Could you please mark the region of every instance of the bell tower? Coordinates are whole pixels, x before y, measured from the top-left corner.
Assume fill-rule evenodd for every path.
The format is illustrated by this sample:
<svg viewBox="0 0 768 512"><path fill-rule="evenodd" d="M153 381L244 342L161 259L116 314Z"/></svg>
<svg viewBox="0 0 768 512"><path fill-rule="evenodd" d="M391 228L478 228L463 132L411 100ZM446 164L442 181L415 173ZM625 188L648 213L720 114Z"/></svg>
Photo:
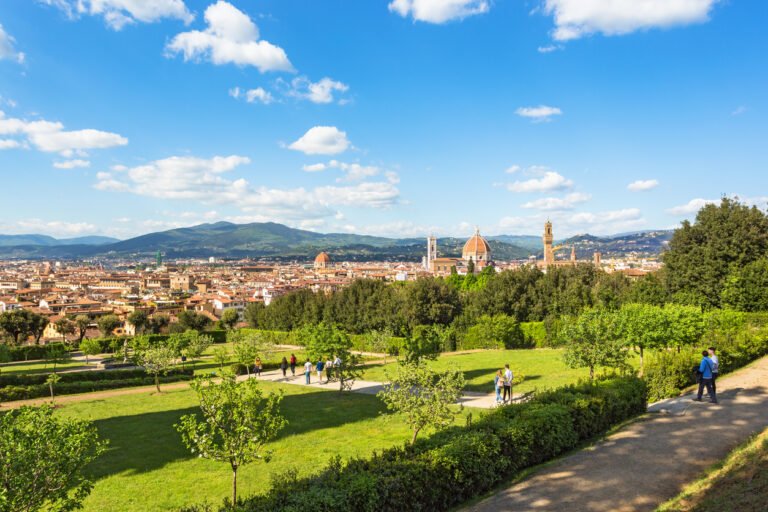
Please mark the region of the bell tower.
<svg viewBox="0 0 768 512"><path fill-rule="evenodd" d="M552 246L553 242L553 231L552 224L548 219L544 227L543 241L544 247L544 263L547 265L554 263L554 255Z"/></svg>

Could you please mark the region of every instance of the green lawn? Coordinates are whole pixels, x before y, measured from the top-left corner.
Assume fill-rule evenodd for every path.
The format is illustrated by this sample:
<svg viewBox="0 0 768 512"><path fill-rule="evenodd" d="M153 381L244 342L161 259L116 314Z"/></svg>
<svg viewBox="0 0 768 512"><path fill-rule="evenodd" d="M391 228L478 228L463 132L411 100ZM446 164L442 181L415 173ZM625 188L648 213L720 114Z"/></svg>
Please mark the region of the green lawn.
<svg viewBox="0 0 768 512"><path fill-rule="evenodd" d="M519 350L491 350L461 354L442 355L435 361L428 364L441 371L450 368L460 369L464 374L467 383L465 390L492 393L494 389L493 380L496 370L501 369L508 363L515 374L525 376L525 380L514 388L514 393L523 393L538 389L550 389L573 383L582 378L588 378L588 369L571 369L563 362L563 349L523 349ZM363 379L382 382L387 380L385 372L396 372L396 362L385 365L371 366L365 369Z"/></svg>
<svg viewBox="0 0 768 512"><path fill-rule="evenodd" d="M0 364L0 374L4 374L8 375L15 374L31 374L48 373L52 372L53 366L51 363L36 361L38 362L25 362L17 362ZM95 365L87 365L83 362L77 361L72 361L64 363L59 363L56 367L57 371L67 369L85 369Z"/></svg>
<svg viewBox="0 0 768 512"><path fill-rule="evenodd" d="M110 440L110 449L88 469L97 482L85 505L85 511L119 510L127 512L174 510L183 505L207 501L217 504L230 493L231 473L228 464L214 462L194 457L183 447L179 434L172 428L181 415L197 412L197 397L190 389L155 394L128 395L68 404L57 410L59 415L88 419L94 421L102 437ZM409 439L407 428L398 417L386 414L380 401L374 396L310 389L295 385L283 385L261 382L264 390L283 389L285 396L282 407L289 424L271 447L275 456L269 464L258 463L242 468L238 484L242 495L263 492L268 484L270 474L295 467L302 476L320 470L331 456L338 454L345 458L370 455L374 451L402 443ZM463 418L456 421L463 425Z"/></svg>

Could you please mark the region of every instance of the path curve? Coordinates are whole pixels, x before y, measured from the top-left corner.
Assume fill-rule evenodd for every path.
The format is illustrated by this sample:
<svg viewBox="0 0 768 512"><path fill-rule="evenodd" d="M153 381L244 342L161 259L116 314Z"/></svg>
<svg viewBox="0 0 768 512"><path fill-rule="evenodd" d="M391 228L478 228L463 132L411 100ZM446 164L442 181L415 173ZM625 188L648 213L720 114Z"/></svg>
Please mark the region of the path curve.
<svg viewBox="0 0 768 512"><path fill-rule="evenodd" d="M466 508L466 512L533 511L606 512L631 512L654 511L657 506L678 494L687 483L691 482L710 466L726 457L735 447L768 426L768 356L741 370L717 380L719 404L693 402L690 395L660 402L649 407L649 414L589 448L565 457L473 506Z"/></svg>

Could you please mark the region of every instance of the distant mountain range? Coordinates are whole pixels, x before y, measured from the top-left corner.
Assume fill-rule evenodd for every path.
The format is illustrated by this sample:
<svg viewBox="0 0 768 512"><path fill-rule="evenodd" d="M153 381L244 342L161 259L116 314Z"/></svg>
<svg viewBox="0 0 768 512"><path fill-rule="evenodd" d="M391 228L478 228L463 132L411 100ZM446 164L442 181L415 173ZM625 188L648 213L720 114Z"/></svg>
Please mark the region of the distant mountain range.
<svg viewBox="0 0 768 512"><path fill-rule="evenodd" d="M260 258L283 261L310 261L319 251L327 251L335 260L362 261L419 261L425 253L426 241L422 238L409 238L401 239L341 233L324 234L292 228L276 223L233 224L227 221L152 233L121 241L107 237L85 237L61 240L42 235L0 235L0 258L31 259L140 258L153 257L159 250L166 259L187 258ZM604 256L617 256L631 252L654 255L662 251L671 236L671 231L651 231L604 238L582 235L558 243L566 245L575 245L579 258L590 258L595 249L601 251ZM542 253L541 236L500 235L487 238L496 260L524 259ZM458 257L466 240L458 238L442 238L437 241L439 256Z"/></svg>

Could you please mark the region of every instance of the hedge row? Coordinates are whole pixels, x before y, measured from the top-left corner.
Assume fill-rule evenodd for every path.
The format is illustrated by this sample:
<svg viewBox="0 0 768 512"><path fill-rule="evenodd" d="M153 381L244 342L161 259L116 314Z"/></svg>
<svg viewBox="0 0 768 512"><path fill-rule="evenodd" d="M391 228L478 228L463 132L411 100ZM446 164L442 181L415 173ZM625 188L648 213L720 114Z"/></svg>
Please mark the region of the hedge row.
<svg viewBox="0 0 768 512"><path fill-rule="evenodd" d="M293 471L274 477L270 492L241 500L235 510L242 512L295 512L307 510L340 512L379 511L383 512L444 511L479 495L524 469L556 457L605 432L613 426L646 411L646 387L640 379L627 377L571 386L544 393L527 403L498 408L465 427L457 427L437 434L412 446L388 449L368 459L354 459L344 464L337 457L318 475L299 479ZM207 510L206 507L191 507L186 512Z"/></svg>
<svg viewBox="0 0 768 512"><path fill-rule="evenodd" d="M56 384L54 389L56 395L64 395L82 393L112 389L150 385L154 385L154 377L145 373L141 376L129 377L119 379L88 381L61 381ZM47 383L22 386L7 386L0 389L0 402L4 401L23 400L49 396L51 392ZM193 380L193 376L191 371L175 371L160 377L160 382L164 383ZM71 374L61 374L62 377ZM113 373L125 373L117 371Z"/></svg>
<svg viewBox="0 0 768 512"><path fill-rule="evenodd" d="M15 362L24 361L45 359L48 354L51 347L60 346L64 345L60 342L53 343L50 343L46 345L24 345L16 347L10 347L10 353L11 361Z"/></svg>
<svg viewBox="0 0 768 512"><path fill-rule="evenodd" d="M91 371L84 371L59 373L60 383L87 382L92 382L114 380L123 380L135 378L146 377L147 375L146 370L139 368L119 370ZM9 374L11 375L0 374L0 388L7 386L27 386L40 384L44 384L49 374L33 374L29 375L19 374ZM182 375L193 375L193 369L179 369L175 368L168 371L167 375L171 376Z"/></svg>

